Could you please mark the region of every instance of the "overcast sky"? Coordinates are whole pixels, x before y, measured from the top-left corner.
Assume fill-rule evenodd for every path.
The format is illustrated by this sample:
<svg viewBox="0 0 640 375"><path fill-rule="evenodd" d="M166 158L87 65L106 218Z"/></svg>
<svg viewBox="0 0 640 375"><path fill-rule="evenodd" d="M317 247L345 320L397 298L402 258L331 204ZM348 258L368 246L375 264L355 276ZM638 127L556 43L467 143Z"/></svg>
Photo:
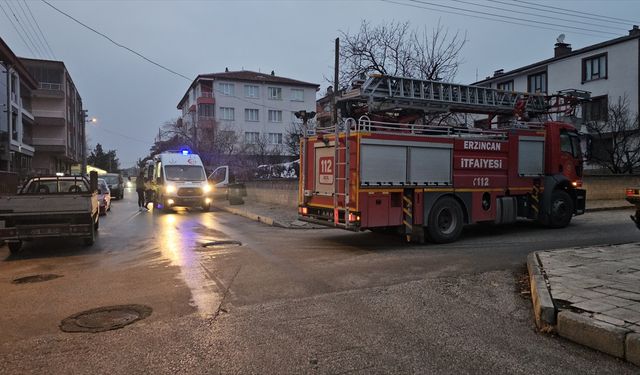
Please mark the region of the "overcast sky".
<svg viewBox="0 0 640 375"><path fill-rule="evenodd" d="M413 27L429 28L439 21L452 32L466 32L468 41L462 52L463 64L455 81L469 84L501 68L508 70L551 57L556 38L561 32L566 35L565 41L575 49L625 35L634 23L640 25L640 1L540 1L484 0L294 1L51 1L55 6L117 41L188 77L194 77L198 74L243 69L267 72L274 70L279 75L327 86L323 76L331 75L333 60L333 42L339 31L356 31L362 19L377 23L387 21L409 21ZM91 146L98 142L108 149L116 149L123 168L132 166L138 158L146 155L159 126L165 121L178 116L176 106L190 82L150 64L68 19L39 0L27 0L57 59L64 61L90 115L99 118L96 125L87 125ZM0 35L19 56L38 58L45 57L30 51L4 15L0 11ZM535 3L601 15L592 19L571 17L554 8L555 13L546 13L526 7L540 7ZM8 2L17 13L21 11L16 0L1 0L6 11ZM522 20L538 20L537 26L521 26ZM602 19L602 15L625 20ZM494 17L514 23L497 22ZM543 15L538 18L523 12ZM472 10L466 13L459 9Z"/></svg>

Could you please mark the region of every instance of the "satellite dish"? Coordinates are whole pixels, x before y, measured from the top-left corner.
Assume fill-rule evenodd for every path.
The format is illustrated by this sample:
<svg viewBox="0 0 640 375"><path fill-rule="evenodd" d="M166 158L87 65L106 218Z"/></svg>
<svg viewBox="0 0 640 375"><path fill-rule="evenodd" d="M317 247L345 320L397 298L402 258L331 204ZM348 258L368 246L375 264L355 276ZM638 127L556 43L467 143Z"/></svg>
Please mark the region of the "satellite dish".
<svg viewBox="0 0 640 375"><path fill-rule="evenodd" d="M560 44L564 43L565 38L565 34L560 34L557 38L557 43L562 43Z"/></svg>

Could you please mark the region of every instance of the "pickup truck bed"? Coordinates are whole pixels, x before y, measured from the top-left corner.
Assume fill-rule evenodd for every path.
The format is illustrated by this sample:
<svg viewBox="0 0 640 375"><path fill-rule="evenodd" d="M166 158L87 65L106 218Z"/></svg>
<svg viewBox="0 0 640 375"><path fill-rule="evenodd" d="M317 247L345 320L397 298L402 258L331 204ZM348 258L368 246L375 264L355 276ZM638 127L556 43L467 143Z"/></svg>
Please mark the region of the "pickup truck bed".
<svg viewBox="0 0 640 375"><path fill-rule="evenodd" d="M83 238L86 245L92 245L95 240L95 235L99 225L99 206L96 193L83 192L53 193L34 194L30 193L23 193L16 195L0 196L0 239L7 242L12 253L19 252L22 242L39 238L58 237L78 237Z"/></svg>

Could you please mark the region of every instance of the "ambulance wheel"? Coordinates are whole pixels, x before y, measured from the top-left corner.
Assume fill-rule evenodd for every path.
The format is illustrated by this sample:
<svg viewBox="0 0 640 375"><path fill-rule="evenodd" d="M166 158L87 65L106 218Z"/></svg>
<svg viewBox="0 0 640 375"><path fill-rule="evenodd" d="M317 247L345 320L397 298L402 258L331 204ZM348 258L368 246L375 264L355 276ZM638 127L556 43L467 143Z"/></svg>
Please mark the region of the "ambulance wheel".
<svg viewBox="0 0 640 375"><path fill-rule="evenodd" d="M546 225L551 228L563 228L569 225L573 215L574 209L572 200L569 194L562 190L555 190L551 196L551 212L549 216L545 221Z"/></svg>
<svg viewBox="0 0 640 375"><path fill-rule="evenodd" d="M430 211L427 229L429 237L433 242L440 243L448 243L457 240L464 226L462 209L457 201L450 197L444 197L437 201Z"/></svg>
<svg viewBox="0 0 640 375"><path fill-rule="evenodd" d="M8 246L11 254L14 255L18 254L18 253L21 249L22 245L22 241L15 241L11 242L8 242Z"/></svg>

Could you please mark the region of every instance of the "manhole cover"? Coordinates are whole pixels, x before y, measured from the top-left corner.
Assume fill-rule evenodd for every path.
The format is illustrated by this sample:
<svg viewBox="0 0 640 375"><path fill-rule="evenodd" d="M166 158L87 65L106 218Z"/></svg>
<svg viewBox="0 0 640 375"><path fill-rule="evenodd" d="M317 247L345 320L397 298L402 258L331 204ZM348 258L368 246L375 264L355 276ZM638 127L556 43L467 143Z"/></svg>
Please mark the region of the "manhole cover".
<svg viewBox="0 0 640 375"><path fill-rule="evenodd" d="M24 277L14 279L11 283L15 284L34 283L47 281L62 277L62 275L52 274L38 274L36 275L32 275Z"/></svg>
<svg viewBox="0 0 640 375"><path fill-rule="evenodd" d="M98 308L78 313L71 316L63 320L60 325L60 329L65 332L100 332L117 329L121 328L132 323L150 316L152 311L150 307L142 305L118 305Z"/></svg>
<svg viewBox="0 0 640 375"><path fill-rule="evenodd" d="M235 240L216 240L214 241L204 242L201 247L207 247L226 246L231 245L238 246L242 246L242 242Z"/></svg>

